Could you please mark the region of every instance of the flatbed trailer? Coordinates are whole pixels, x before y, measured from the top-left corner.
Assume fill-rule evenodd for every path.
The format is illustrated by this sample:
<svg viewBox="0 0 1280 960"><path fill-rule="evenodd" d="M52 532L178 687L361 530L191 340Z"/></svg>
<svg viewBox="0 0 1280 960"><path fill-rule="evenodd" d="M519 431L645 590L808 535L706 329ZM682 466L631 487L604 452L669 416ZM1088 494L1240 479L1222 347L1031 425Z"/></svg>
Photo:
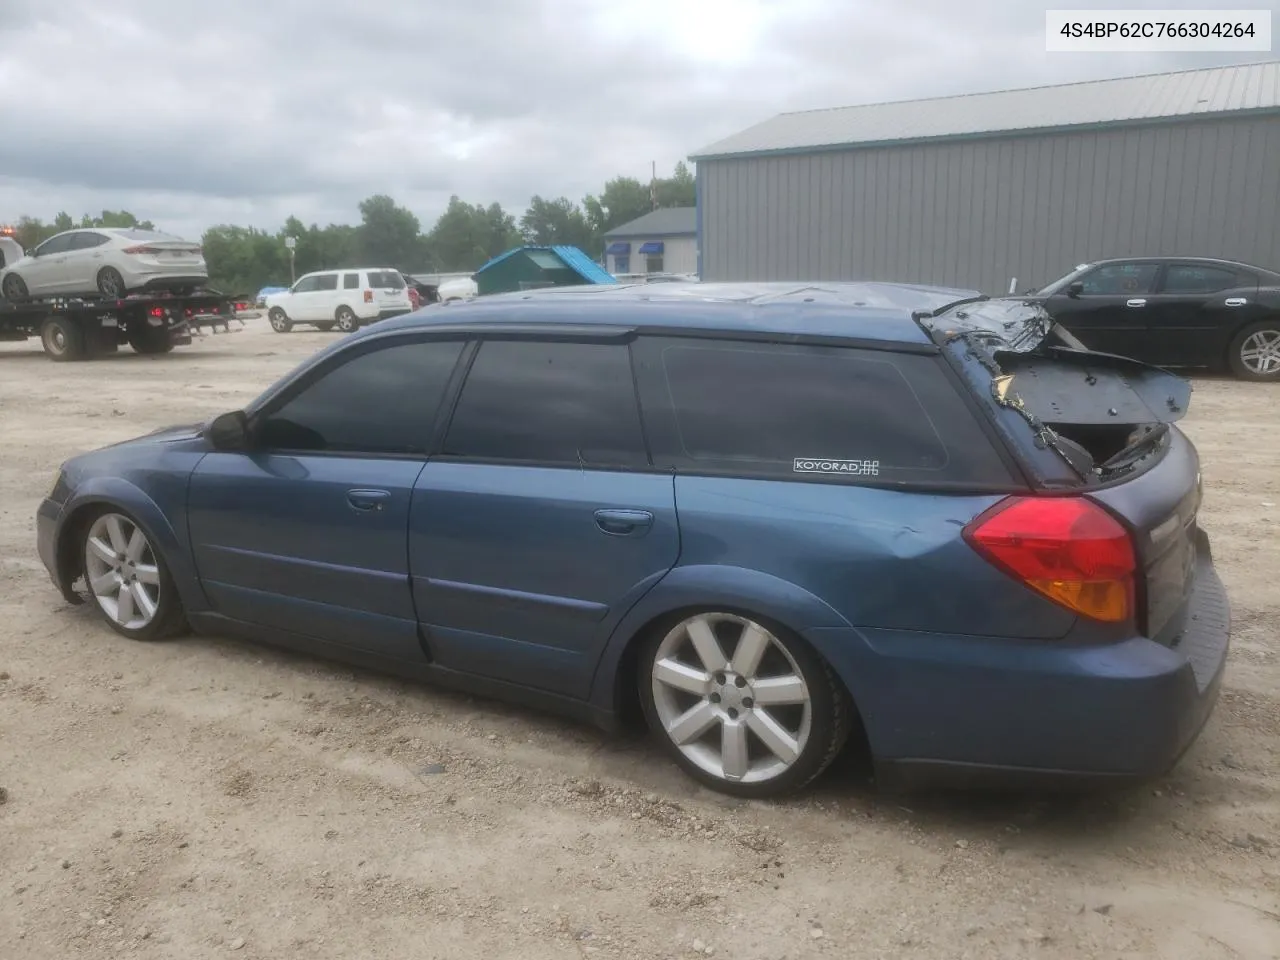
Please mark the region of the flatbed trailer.
<svg viewBox="0 0 1280 960"><path fill-rule="evenodd" d="M0 299L0 341L20 341L39 336L45 353L54 361L79 361L93 359L113 353L125 343L141 354L162 354L192 341L192 328L222 324L237 319L237 302L245 298L228 297L216 291L199 290L188 294L143 294L120 299L87 297L45 298L14 302Z"/></svg>

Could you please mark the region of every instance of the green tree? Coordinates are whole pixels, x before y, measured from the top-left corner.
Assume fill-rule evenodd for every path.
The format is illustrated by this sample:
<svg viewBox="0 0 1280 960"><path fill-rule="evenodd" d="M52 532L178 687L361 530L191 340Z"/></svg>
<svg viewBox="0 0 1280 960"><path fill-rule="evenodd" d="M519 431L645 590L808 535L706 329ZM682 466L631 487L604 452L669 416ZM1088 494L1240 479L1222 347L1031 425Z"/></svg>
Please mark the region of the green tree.
<svg viewBox="0 0 1280 960"><path fill-rule="evenodd" d="M437 221L428 237L428 247L431 257L441 271L474 270L493 257L523 242L514 218L495 202L489 206L467 204L455 195L451 197L447 208Z"/></svg>
<svg viewBox="0 0 1280 960"><path fill-rule="evenodd" d="M390 266L405 270L415 269L420 255L420 224L416 216L406 209L396 205L391 197L384 195L374 195L361 202L359 206L363 222L359 230L359 249L367 266Z"/></svg>
<svg viewBox="0 0 1280 960"><path fill-rule="evenodd" d="M617 177L607 182L600 196L588 195L583 202L586 218L595 235L599 236L613 228L638 218L653 209L649 186L632 177Z"/></svg>
<svg viewBox="0 0 1280 960"><path fill-rule="evenodd" d="M696 205L696 187L694 175L683 161L676 164L672 178L656 180L656 192L659 207L691 207Z"/></svg>
<svg viewBox="0 0 1280 960"><path fill-rule="evenodd" d="M548 201L535 194L520 221L520 230L526 243L542 245L565 244L591 250L595 245L595 236L581 208L568 199L563 197Z"/></svg>

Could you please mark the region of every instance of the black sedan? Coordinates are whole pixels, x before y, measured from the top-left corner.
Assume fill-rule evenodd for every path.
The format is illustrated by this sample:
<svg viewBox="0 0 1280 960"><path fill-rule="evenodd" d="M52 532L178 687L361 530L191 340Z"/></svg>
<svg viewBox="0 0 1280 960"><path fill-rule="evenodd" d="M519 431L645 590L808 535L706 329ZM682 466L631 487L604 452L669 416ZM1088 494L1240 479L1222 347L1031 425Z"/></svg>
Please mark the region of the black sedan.
<svg viewBox="0 0 1280 960"><path fill-rule="evenodd" d="M1185 258L1134 258L1101 261L1082 265L1036 293L1050 313L1091 350L1122 355L1161 366L1227 369L1242 379L1280 382L1280 273L1241 263L1222 260Z"/></svg>

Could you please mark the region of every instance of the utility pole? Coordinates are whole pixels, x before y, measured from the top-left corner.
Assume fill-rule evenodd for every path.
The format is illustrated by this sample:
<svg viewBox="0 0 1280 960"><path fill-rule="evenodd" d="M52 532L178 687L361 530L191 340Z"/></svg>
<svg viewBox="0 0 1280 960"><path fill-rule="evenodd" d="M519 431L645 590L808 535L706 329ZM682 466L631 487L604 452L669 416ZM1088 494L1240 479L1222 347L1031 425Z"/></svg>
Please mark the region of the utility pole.
<svg viewBox="0 0 1280 960"><path fill-rule="evenodd" d="M658 204L656 182L656 161L651 161L651 184L650 189L651 209L655 210L658 209Z"/></svg>

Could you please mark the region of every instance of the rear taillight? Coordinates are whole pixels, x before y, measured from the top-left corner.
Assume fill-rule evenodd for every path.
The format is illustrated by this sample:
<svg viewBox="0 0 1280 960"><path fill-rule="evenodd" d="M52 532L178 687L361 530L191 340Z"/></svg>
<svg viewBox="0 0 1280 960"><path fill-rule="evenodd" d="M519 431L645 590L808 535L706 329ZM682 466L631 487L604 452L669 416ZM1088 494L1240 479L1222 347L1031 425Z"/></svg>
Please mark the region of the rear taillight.
<svg viewBox="0 0 1280 960"><path fill-rule="evenodd" d="M1137 563L1131 539L1120 523L1095 502L1079 498L1034 498L1009 497L976 518L964 529L964 538L979 554L1006 573L1060 605L1086 617L1105 622L1121 622L1133 617Z"/></svg>
<svg viewBox="0 0 1280 960"><path fill-rule="evenodd" d="M162 317L166 314L162 307L153 307L148 311L150 316L155 317Z"/></svg>
<svg viewBox="0 0 1280 960"><path fill-rule="evenodd" d="M367 289L363 291L363 298L365 303L369 303L373 302L374 298L374 294L373 290Z"/></svg>

